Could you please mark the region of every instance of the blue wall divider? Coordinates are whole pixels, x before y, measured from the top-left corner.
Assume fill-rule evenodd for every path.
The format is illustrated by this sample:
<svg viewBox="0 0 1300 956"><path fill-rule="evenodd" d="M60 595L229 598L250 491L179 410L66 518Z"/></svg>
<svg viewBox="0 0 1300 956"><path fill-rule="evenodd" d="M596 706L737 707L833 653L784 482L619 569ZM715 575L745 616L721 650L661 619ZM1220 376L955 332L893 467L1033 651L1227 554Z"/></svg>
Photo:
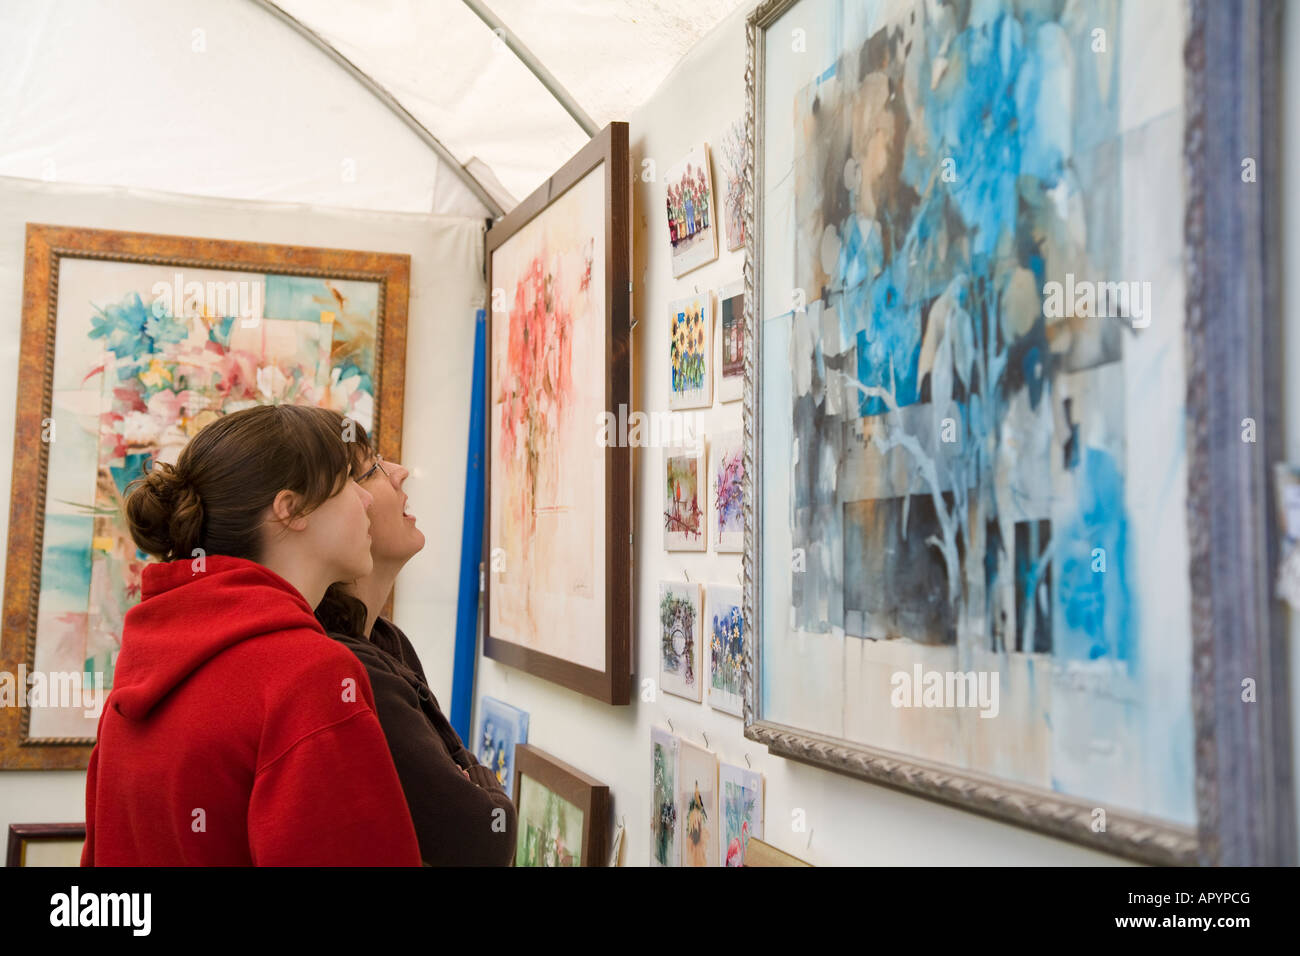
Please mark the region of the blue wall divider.
<svg viewBox="0 0 1300 956"><path fill-rule="evenodd" d="M464 506L450 722L466 746L475 750L470 734L477 650L480 569L482 546L485 477L484 417L486 326L485 309L476 311L472 384Z"/></svg>

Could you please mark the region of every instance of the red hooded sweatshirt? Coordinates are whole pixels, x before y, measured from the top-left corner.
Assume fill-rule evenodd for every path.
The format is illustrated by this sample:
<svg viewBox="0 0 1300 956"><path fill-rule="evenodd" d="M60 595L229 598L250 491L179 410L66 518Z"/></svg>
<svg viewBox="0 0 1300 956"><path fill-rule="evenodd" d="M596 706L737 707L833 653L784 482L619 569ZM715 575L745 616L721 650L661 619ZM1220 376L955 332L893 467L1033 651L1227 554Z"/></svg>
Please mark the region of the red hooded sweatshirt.
<svg viewBox="0 0 1300 956"><path fill-rule="evenodd" d="M208 555L205 570L197 572L189 559L149 565L143 570L141 603L127 612L111 693L99 723L87 773L87 835L81 863L86 866L143 865L420 865L417 836L376 711L365 668L347 648L326 636L302 595L282 577L251 560Z"/></svg>

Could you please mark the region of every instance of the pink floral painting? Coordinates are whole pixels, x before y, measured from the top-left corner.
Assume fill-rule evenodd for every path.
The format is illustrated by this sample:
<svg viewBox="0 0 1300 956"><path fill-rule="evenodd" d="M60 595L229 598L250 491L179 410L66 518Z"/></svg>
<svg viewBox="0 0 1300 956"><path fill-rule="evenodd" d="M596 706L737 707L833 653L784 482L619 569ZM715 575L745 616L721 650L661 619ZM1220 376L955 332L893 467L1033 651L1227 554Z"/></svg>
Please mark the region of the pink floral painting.
<svg viewBox="0 0 1300 956"><path fill-rule="evenodd" d="M605 185L598 167L491 253L490 411L491 445L488 514L489 635L595 669L603 669L605 652L605 449L596 436L605 410L606 340L603 219Z"/></svg>

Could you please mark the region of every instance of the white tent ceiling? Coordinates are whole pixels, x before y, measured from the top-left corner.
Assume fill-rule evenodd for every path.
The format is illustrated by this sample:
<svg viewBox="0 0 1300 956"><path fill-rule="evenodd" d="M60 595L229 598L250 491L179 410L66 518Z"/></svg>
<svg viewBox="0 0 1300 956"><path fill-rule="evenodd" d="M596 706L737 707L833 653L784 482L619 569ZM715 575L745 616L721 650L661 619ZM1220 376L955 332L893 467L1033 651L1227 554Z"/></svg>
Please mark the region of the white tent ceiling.
<svg viewBox="0 0 1300 956"><path fill-rule="evenodd" d="M109 0L3 0L0 14L0 174L59 179L175 190L243 198L299 199L422 211L488 214L508 209L539 185L590 137L557 97L567 96L594 130L631 114L658 86L688 49L744 0L274 0ZM318 171L302 140L315 139L330 120L346 121L350 142L340 149L377 179L334 197L324 165ZM196 140L238 118L268 148L260 156L228 154L224 165L190 151ZM393 134L404 123L429 157L417 160L409 137ZM553 85L556 94L524 64L530 54ZM147 147L135 128L152 117L153 135ZM357 115L365 110L390 112L389 120ZM201 41L206 55L199 59L192 48Z"/></svg>

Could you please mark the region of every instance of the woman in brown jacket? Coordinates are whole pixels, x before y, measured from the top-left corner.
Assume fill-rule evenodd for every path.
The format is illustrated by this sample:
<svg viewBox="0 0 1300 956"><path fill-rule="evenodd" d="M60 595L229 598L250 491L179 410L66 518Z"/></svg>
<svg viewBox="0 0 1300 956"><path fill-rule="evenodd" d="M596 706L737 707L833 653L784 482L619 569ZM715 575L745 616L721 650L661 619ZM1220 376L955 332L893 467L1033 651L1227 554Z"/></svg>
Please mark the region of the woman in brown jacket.
<svg viewBox="0 0 1300 956"><path fill-rule="evenodd" d="M427 865L511 865L515 850L517 822L516 809L490 769L480 764L463 743L443 713L410 642L397 626L380 615L399 571L424 545L425 539L406 509L407 497L401 487L409 472L398 463L379 459L362 427L339 416L339 428L351 441L353 476L374 499L370 509L372 572L356 581L331 585L315 614L328 634L351 649L366 670L372 686L377 712L413 819L422 859Z"/></svg>

